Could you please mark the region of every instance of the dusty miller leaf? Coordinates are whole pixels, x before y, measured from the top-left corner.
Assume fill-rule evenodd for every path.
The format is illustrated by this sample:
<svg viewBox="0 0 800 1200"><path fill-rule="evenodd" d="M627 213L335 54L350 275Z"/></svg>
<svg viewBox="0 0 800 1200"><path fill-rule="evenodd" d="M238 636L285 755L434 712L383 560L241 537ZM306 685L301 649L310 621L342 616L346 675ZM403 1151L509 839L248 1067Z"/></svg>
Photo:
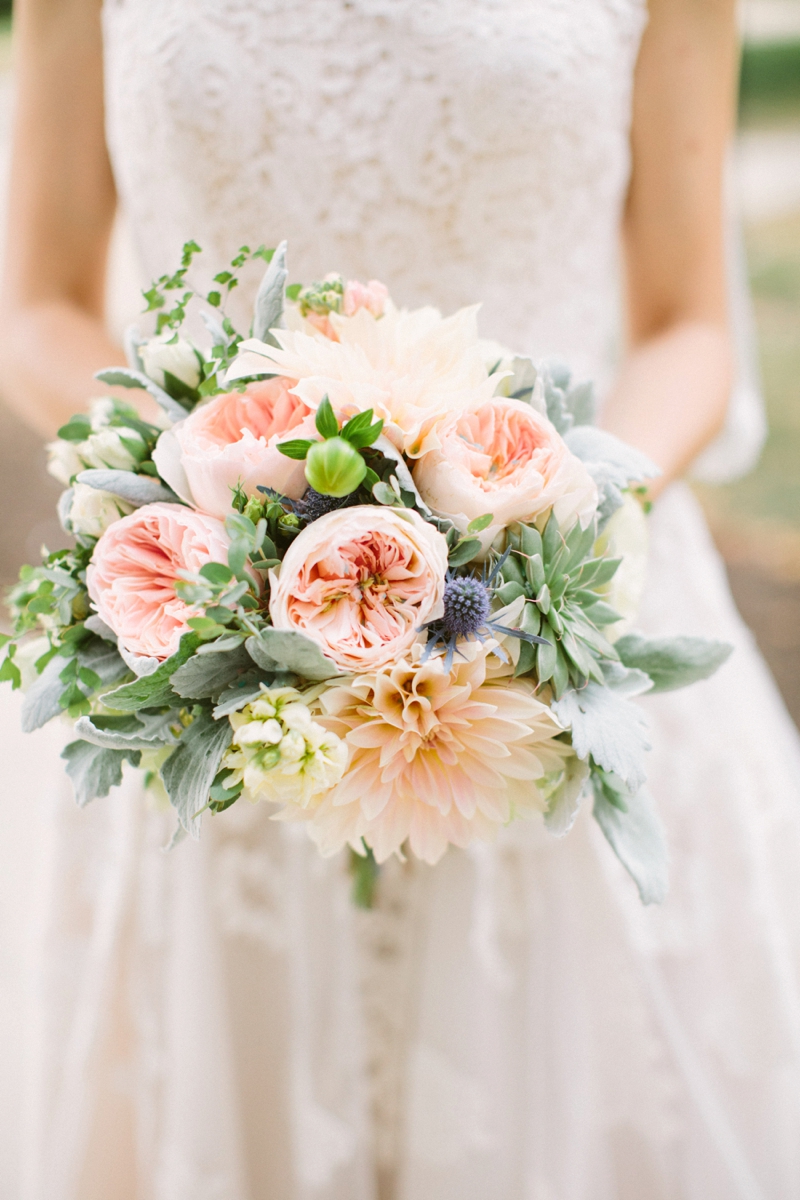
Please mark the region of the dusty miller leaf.
<svg viewBox="0 0 800 1200"><path fill-rule="evenodd" d="M317 643L299 632L268 627L258 636L249 638L246 645L249 654L257 664L267 671L286 670L313 681L322 681L341 674L333 661L326 657Z"/></svg>
<svg viewBox="0 0 800 1200"><path fill-rule="evenodd" d="M172 687L181 697L198 699L215 698L240 675L252 666L252 659L242 644L234 649L216 654L195 655L180 667L171 678Z"/></svg>
<svg viewBox="0 0 800 1200"><path fill-rule="evenodd" d="M128 716L83 716L76 722L75 731L83 740L99 747L118 750L133 749L151 749L161 745L175 744L177 740L169 726L176 721L177 713L170 711L160 714L140 713Z"/></svg>
<svg viewBox="0 0 800 1200"><path fill-rule="evenodd" d="M645 782L644 756L650 745L646 737L647 722L643 712L629 699L650 689L650 679L639 671L627 670L618 663L603 663L606 686L590 681L580 691L571 688L551 706L559 722L572 731L572 745L579 758L587 759L590 755L599 766L616 774L634 791Z"/></svg>
<svg viewBox="0 0 800 1200"><path fill-rule="evenodd" d="M83 807L95 798L107 796L112 786L120 785L122 778L122 765L125 760L138 767L141 755L139 750L125 749L121 750L104 748L79 739L66 746L61 756L67 763L66 772L72 780L78 806Z"/></svg>
<svg viewBox="0 0 800 1200"><path fill-rule="evenodd" d="M136 507L158 502L180 503L179 497L171 490L154 478L140 475L130 471L92 468L81 472L77 477L77 481L94 488L106 491Z"/></svg>
<svg viewBox="0 0 800 1200"><path fill-rule="evenodd" d="M717 640L684 636L660 638L649 638L636 633L631 633L619 639L615 647L624 666L641 670L653 681L653 692L662 692L681 688L710 677L727 660L733 649L732 644Z"/></svg>
<svg viewBox="0 0 800 1200"><path fill-rule="evenodd" d="M643 904L664 902L668 888L668 868L665 836L651 796L645 788L641 788L625 798L628 811L623 812L606 798L601 788L595 780L593 814L609 843L622 864L636 883Z"/></svg>
<svg viewBox="0 0 800 1200"><path fill-rule="evenodd" d="M120 367L114 367L96 373L95 378L112 386L120 386L130 388L140 388L149 392L173 422L183 420L187 415L187 409L177 401L172 398L167 392L142 372Z"/></svg>
<svg viewBox="0 0 800 1200"><path fill-rule="evenodd" d="M228 720L216 722L207 710L202 711L183 734L176 748L161 768L161 776L171 802L183 827L196 839L199 835L199 812L207 805L211 785L218 770L221 759L232 738L233 731Z"/></svg>
<svg viewBox="0 0 800 1200"><path fill-rule="evenodd" d="M179 650L156 670L103 696L103 703L106 708L122 712L135 712L142 707L156 707L173 704L176 696L170 682L171 677L183 663L193 655L200 643L199 637L194 634L184 634L181 640Z"/></svg>
<svg viewBox="0 0 800 1200"><path fill-rule="evenodd" d="M284 291L287 277L286 260L287 242L283 241L276 249L259 287L255 302L252 337L270 344L277 345L276 341L269 331L280 326L282 322L284 305Z"/></svg>

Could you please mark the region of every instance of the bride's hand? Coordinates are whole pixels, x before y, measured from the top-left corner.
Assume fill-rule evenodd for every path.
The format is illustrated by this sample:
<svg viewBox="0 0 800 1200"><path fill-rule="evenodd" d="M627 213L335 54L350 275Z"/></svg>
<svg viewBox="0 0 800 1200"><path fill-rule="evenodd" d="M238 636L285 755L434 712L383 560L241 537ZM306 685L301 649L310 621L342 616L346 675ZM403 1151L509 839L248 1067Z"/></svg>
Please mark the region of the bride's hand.
<svg viewBox="0 0 800 1200"><path fill-rule="evenodd" d="M124 361L124 356L107 335L104 323L106 257L116 204L115 190L105 142L100 0L16 0L14 11L14 65L16 100L0 336L0 376L3 380L3 398L40 432L49 436L75 411L85 410L90 397L109 392L92 378L97 369Z"/></svg>
<svg viewBox="0 0 800 1200"><path fill-rule="evenodd" d="M719 430L724 420L732 379L732 354L727 321L722 200L725 158L734 123L738 58L734 0L650 0L650 22L645 32L635 78L632 138L633 168L623 228L626 267L629 351L603 415L603 425L648 454L664 471L649 489L653 496L684 470Z"/></svg>

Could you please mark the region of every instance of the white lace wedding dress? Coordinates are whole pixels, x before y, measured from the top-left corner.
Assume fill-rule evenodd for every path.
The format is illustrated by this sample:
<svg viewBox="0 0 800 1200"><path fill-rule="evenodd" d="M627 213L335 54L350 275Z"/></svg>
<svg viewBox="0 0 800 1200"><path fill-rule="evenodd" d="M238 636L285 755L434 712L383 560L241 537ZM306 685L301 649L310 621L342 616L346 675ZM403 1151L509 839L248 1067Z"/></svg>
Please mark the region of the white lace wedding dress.
<svg viewBox="0 0 800 1200"><path fill-rule="evenodd" d="M732 606L722 568L688 489L674 486L652 514L652 566L641 626L651 633L700 633L733 641L737 652L713 681L644 702L652 724L651 777L671 846L671 895L662 908L645 908L587 812L563 842L526 823L511 827L495 846L450 852L435 869L395 865L385 872L377 912L353 911L343 860L322 861L303 835L243 803L205 823L202 840L163 854L172 819L150 809L134 780L78 813L54 755L59 729L18 744L5 723L6 760L23 796L32 755L49 800L38 1000L27 1019L36 1047L24 1157L24 1200L596 1200L789 1200L800 1195L800 784L798 741L755 647ZM483 298L482 332L538 356L559 356L603 385L612 373L617 333L617 231L628 172L632 74L646 14L641 0L105 0L108 130L118 184L148 276L175 267L183 239L198 239L208 272L222 267L240 245L289 239L291 278L307 281L334 267L351 277L384 279L400 303L436 302L445 312Z"/></svg>

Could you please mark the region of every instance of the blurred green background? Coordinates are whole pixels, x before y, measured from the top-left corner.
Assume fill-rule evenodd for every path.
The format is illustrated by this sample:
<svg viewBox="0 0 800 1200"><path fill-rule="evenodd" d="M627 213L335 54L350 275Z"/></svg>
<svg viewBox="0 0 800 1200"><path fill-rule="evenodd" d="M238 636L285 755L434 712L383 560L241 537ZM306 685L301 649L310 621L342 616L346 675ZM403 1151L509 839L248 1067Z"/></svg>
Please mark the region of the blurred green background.
<svg viewBox="0 0 800 1200"><path fill-rule="evenodd" d="M800 724L800 0L746 0L742 6L743 44L735 181L742 215L758 337L758 350L770 431L759 466L745 478L727 486L695 486L727 565L736 601L757 637L796 720ZM0 511L7 519L0 521L0 584L12 581L21 562L35 560L42 541L55 545L60 535L53 511L59 488L45 473L41 443L0 404ZM5 207L13 84L9 0L0 0L0 218ZM132 290L130 277L120 292Z"/></svg>

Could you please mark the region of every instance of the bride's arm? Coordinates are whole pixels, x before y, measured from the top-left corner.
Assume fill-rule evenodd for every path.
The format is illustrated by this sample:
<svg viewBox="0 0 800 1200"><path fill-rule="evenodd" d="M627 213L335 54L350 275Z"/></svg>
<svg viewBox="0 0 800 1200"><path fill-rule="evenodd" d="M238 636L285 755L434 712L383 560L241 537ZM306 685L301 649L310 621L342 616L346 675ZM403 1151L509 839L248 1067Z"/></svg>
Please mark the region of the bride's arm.
<svg viewBox="0 0 800 1200"><path fill-rule="evenodd" d="M650 21L643 40L635 81L632 140L633 170L624 223L627 291L629 352L603 416L603 425L646 452L665 472L652 489L653 493L680 474L719 430L724 419L732 378L732 356L726 309L722 203L724 160L733 122L738 59L735 22L735 0L650 0Z"/></svg>
<svg viewBox="0 0 800 1200"><path fill-rule="evenodd" d="M14 70L17 89L4 281L0 319L0 375L3 398L43 434L50 435L71 413L86 408L87 398L104 390L92 377L96 369L125 360L106 334L103 321L106 259L116 200L104 133L100 0L14 0Z"/></svg>

